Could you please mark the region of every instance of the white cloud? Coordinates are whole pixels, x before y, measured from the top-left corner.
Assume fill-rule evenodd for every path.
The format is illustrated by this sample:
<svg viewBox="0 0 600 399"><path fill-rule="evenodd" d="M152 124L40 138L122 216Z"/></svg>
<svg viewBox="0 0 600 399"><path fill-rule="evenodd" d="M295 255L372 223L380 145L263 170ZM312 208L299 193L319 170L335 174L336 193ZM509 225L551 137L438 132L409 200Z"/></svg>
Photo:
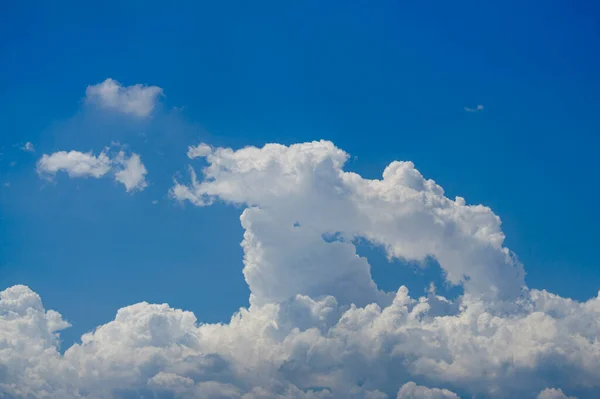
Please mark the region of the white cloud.
<svg viewBox="0 0 600 399"><path fill-rule="evenodd" d="M484 110L484 106L480 104L481 105L478 105L474 108L473 108L466 106L464 108L465 111L468 112L479 112Z"/></svg>
<svg viewBox="0 0 600 399"><path fill-rule="evenodd" d="M35 147L32 142L28 142L23 146L22 145L21 150L27 152L35 152Z"/></svg>
<svg viewBox="0 0 600 399"><path fill-rule="evenodd" d="M84 153L77 151L60 151L50 154L45 154L37 161L37 171L40 176L52 177L61 171L65 172L72 178L91 177L98 178L105 177L110 171L115 180L121 183L125 186L127 192L134 191L142 191L147 185L145 178L147 171L138 154L133 153L127 157L122 150L112 159L107 155L106 151L101 152L97 157L92 152Z"/></svg>
<svg viewBox="0 0 600 399"><path fill-rule="evenodd" d="M275 145L237 150L216 148L208 157L202 180L194 177L189 185L177 184L170 194L203 207L217 200L246 205L240 220L243 226L244 274L251 291L250 303L224 324L200 324L194 314L164 305L140 303L120 309L113 320L82 336L81 342L59 354L57 331L67 326L58 313L44 310L38 295L22 285L0 292L0 394L10 397L113 398L141 397L288 398L486 398L558 399L564 391L583 399L596 398L600 387L600 296L581 303L525 286L522 267L505 247L499 218L488 208L445 197L441 187L421 175L411 163L394 162L387 167L381 180L370 180L342 169L348 155L327 141L288 146ZM379 245L391 256L418 260L431 255L439 261L449 283L462 284L466 294L452 301L430 291L422 298L410 297L405 286L392 293L380 291L372 280L367 260L356 255L354 240L357 236ZM327 234L336 234L337 240L323 240Z"/></svg>
<svg viewBox="0 0 600 399"><path fill-rule="evenodd" d="M537 396L537 399L577 399L574 397L570 397L564 394L564 392L560 389L548 388L544 390Z"/></svg>
<svg viewBox="0 0 600 399"><path fill-rule="evenodd" d="M189 145L187 154L188 158L193 159L199 157L205 157L211 154L212 152L212 148L208 145L204 143L200 143L199 145L195 146L190 146Z"/></svg>
<svg viewBox="0 0 600 399"><path fill-rule="evenodd" d="M323 141L286 146L270 144L261 149L249 147L236 151L218 148L207 158L209 165L204 171L205 180L199 183L193 173L191 185L176 184L171 193L175 198L199 205L210 204L216 199L248 205L241 219L246 232L243 244L248 261L244 273L256 300L260 303L283 300L297 293L313 296L327 294L350 303L362 304L378 301L382 295L372 282L366 260L355 256L354 246L349 240L360 237L382 246L390 257L417 260L433 256L438 260L450 284L463 284L470 295L509 299L519 296L524 285L523 268L503 245L504 235L500 227L500 220L488 207L466 205L462 197L452 200L445 197L443 189L432 181L424 179L411 162L393 162L385 169L382 180L367 180L354 173L344 172L342 167L348 156L329 142ZM348 240L330 245L322 240L322 234L341 232ZM265 247L260 244L273 241L274 237L289 244ZM315 253L309 258L300 255L308 250ZM298 221L303 228L290 229ZM343 287L336 282L341 279L348 285ZM270 279L278 279L275 288ZM264 227L255 230L256 224Z"/></svg>
<svg viewBox="0 0 600 399"><path fill-rule="evenodd" d="M115 173L115 179L125 185L127 193L135 190L142 191L147 185L145 178L147 171L141 160L140 156L134 153L128 159L125 155L122 151L118 154L116 162L122 165L124 167Z"/></svg>
<svg viewBox="0 0 600 399"><path fill-rule="evenodd" d="M397 395L397 399L460 399L456 394L446 389L430 388L422 386L419 386L413 382L408 382L402 386Z"/></svg>
<svg viewBox="0 0 600 399"><path fill-rule="evenodd" d="M41 157L37 164L37 170L39 174L44 175L44 174L53 175L60 171L64 171L71 177L89 177L100 178L110 171L111 167L111 161L104 151L95 157L92 152L84 153L77 151L60 151L49 155L45 154Z"/></svg>
<svg viewBox="0 0 600 399"><path fill-rule="evenodd" d="M148 86L140 84L129 86L124 86L113 79L109 78L104 81L95 85L88 86L86 90L86 102L98 105L102 108L108 109L140 117L148 117L152 112L155 107L159 97L163 92L162 88L155 86Z"/></svg>

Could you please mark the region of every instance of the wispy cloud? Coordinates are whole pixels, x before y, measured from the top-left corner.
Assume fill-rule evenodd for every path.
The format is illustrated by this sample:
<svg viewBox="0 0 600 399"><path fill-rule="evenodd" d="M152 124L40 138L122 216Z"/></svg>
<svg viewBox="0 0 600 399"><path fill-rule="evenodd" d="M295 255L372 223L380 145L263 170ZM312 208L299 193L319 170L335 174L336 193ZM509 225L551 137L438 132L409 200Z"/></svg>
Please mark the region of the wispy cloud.
<svg viewBox="0 0 600 399"><path fill-rule="evenodd" d="M31 152L31 153L35 152L35 147L33 143L29 142L25 143L22 147L19 148L23 151L27 152Z"/></svg>
<svg viewBox="0 0 600 399"><path fill-rule="evenodd" d="M484 106L480 104L475 107L476 108L470 108L472 107L465 106L464 109L466 112L479 112L483 110L484 108Z"/></svg>

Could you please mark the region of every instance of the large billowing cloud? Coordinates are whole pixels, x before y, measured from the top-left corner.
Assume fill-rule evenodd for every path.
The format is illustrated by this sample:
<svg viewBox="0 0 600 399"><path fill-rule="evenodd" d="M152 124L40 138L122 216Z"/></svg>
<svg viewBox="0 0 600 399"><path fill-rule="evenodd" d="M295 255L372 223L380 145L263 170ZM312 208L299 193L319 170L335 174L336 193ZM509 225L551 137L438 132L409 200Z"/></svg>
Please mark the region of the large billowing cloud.
<svg viewBox="0 0 600 399"><path fill-rule="evenodd" d="M115 398L445 398L596 398L600 388L600 297L578 302L525 286L523 268L505 246L499 219L488 207L467 205L463 198L447 199L441 187L423 178L410 162L394 162L385 169L381 180L368 180L342 169L348 155L327 141L288 146L274 145L236 150L200 146L190 157L206 156L207 165L200 180L193 172L190 184L175 183L171 196L203 207L219 200L243 205L244 275L251 290L250 305L236 313L228 324L200 324L192 313L162 305L139 303L119 310L114 320L89 333L61 355L57 350L58 331L68 326L57 312L44 310L39 297L25 286L12 287L0 293L0 391L8 397ZM390 257L421 261L430 257L437 259L449 284L463 285L465 294L451 301L431 291L426 297L411 297L405 286L394 292L382 292L372 280L367 260L357 255L354 243L359 239L381 246Z"/></svg>
<svg viewBox="0 0 600 399"><path fill-rule="evenodd" d="M139 191L143 190L147 185L145 178L147 171L141 160L140 155L133 153L128 156L121 150L112 160L107 154L105 150L96 156L92 152L84 153L77 151L61 151L50 154L44 154L38 161L36 166L38 174L45 177L52 177L59 172L66 172L70 178L78 178L87 177L100 178L112 171L115 180L123 184L127 192L138 190Z"/></svg>
<svg viewBox="0 0 600 399"><path fill-rule="evenodd" d="M138 84L130 86L124 86L113 79L109 78L104 81L95 85L87 86L85 99L87 103L94 104L102 108L136 116L142 118L148 117L152 112L155 107L159 97L163 91L161 87Z"/></svg>

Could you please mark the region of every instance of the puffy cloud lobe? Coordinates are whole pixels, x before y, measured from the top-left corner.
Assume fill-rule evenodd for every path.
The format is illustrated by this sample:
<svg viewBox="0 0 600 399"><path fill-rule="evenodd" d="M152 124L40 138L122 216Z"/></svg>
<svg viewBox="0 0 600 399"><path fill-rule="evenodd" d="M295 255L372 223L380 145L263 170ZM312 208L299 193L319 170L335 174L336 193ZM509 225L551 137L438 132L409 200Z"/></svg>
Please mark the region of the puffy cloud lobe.
<svg viewBox="0 0 600 399"><path fill-rule="evenodd" d="M382 180L367 180L341 169L347 155L328 142L319 142L287 147L275 145L236 151L218 148L209 153L203 181L194 176L189 186L177 184L171 195L205 206L218 199L247 205L240 219L244 228L244 273L251 290L250 306L234 314L228 324L199 324L194 314L162 305L139 303L119 310L114 320L83 336L81 342L58 354L56 331L67 326L57 312L45 311L37 295L25 287L12 287L0 295L0 392L9 397L114 398L144 397L173 398L469 398L473 397L533 399L567 392L581 399L594 398L600 389L600 297L579 303L544 291L527 289L523 281L521 267L504 247L500 221L487 207L466 205L463 199L448 200L433 181L424 179L411 163L393 163L386 169ZM355 255L354 238L361 237L381 245L389 255L417 259L427 255L436 257L446 272L448 281L464 284L466 294L452 301L430 290L426 296L414 299L403 286L394 293L381 292L370 277L368 261ZM468 272L469 279L454 278ZM492 294L481 293L486 286Z"/></svg>
<svg viewBox="0 0 600 399"><path fill-rule="evenodd" d="M123 152L120 152L117 157L116 162L122 165L122 169L115 173L115 179L120 182L125 186L127 192L133 191L135 190L142 191L147 185L145 178L147 171L141 160L140 156L134 153L128 159Z"/></svg>
<svg viewBox="0 0 600 399"><path fill-rule="evenodd" d="M104 151L97 156L90 153L84 153L77 151L60 151L49 155L45 153L37 163L37 170L39 174L46 174L53 175L60 171L64 171L71 177L89 177L100 178L110 171L111 167L111 160Z"/></svg>
<svg viewBox="0 0 600 399"><path fill-rule="evenodd" d="M337 309L334 299L313 300L305 297L297 297L292 305L274 304L242 310L227 324L198 324L194 315L165 305L137 304L119 310L115 320L82 337L81 343L68 349L62 357L57 352L55 331L67 326L56 312L44 311L38 296L25 287L14 287L0 294L0 327L3 346L0 361L11 373L0 389L17 397L25 397L24 392L35 393L42 389L51 389L66 398L88 395L95 398L123 398L153 392L169 397L360 398L391 398L396 391L399 397L451 397L459 388L466 396L537 398L542 386L550 382L588 393L581 398L593 398L598 388L598 353L591 341L581 348L584 329L569 331L569 327L598 316L599 298L578 304L540 292L534 292L523 308L528 310L503 318L476 305L454 316L429 316L430 298L412 299L404 287L399 290L392 304L384 309L372 304L362 308ZM428 388L411 383L398 385L416 378L436 379L436 386L452 386L456 389ZM539 322L537 312L552 322L555 331L546 332L549 326ZM552 374L543 375L552 368L566 374L557 380ZM560 307L569 308L569 316L560 314ZM559 391L545 389L542 398ZM565 353L569 355L561 359L555 356ZM588 376L577 376L582 369ZM588 332L599 330L595 325Z"/></svg>
<svg viewBox="0 0 600 399"><path fill-rule="evenodd" d="M409 382L402 386L398 393L397 399L460 399L456 394L446 389L430 388L422 386L419 386L413 382Z"/></svg>
<svg viewBox="0 0 600 399"><path fill-rule="evenodd" d="M577 399L574 397L570 397L564 394L564 392L560 389L548 388L544 390L537 396L537 399Z"/></svg>
<svg viewBox="0 0 600 399"><path fill-rule="evenodd" d="M102 108L136 116L141 118L148 117L152 112L155 107L159 97L163 91L161 87L138 84L130 86L124 86L115 80L109 78L104 81L95 85L88 86L86 90L86 102L97 105Z"/></svg>
<svg viewBox="0 0 600 399"><path fill-rule="evenodd" d="M189 145L187 154L188 158L192 159L200 157L205 157L211 154L212 152L212 148L208 145L204 143L200 143L199 145L195 146L190 146Z"/></svg>
<svg viewBox="0 0 600 399"><path fill-rule="evenodd" d="M125 186L127 192L138 190L139 191L143 190L147 185L145 178L147 171L138 154L133 153L127 157L122 150L112 159L108 156L106 152L102 152L96 157L92 152L84 153L77 151L60 151L49 155L45 154L41 157L37 163L37 171L40 176L52 177L61 171L65 172L72 178L78 178L87 177L100 178L112 172L115 180L121 183Z"/></svg>

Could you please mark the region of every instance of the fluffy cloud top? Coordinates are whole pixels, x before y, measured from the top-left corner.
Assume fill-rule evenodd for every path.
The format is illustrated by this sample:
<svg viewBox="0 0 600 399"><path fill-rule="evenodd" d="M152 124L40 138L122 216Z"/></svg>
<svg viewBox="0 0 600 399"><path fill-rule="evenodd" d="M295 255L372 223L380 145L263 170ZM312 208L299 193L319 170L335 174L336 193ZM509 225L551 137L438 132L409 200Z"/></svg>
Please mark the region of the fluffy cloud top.
<svg viewBox="0 0 600 399"><path fill-rule="evenodd" d="M199 157L205 157L211 154L212 152L212 148L208 145L204 143L200 143L199 145L195 146L190 146L189 145L187 154L188 158L193 159Z"/></svg>
<svg viewBox="0 0 600 399"><path fill-rule="evenodd" d="M58 313L44 309L38 296L25 286L11 287L0 294L0 393L7 397L116 398L146 397L165 398L402 398L516 398L530 399L569 398L596 398L600 388L600 297L578 302L525 286L523 269L505 246L499 218L488 208L445 197L441 187L421 175L410 162L394 162L385 169L382 179L370 180L342 169L348 154L326 141L288 146L274 145L236 150L217 148L206 154L207 165L200 180L194 173L188 185L176 183L170 195L203 207L220 200L246 206L240 218L243 227L244 275L251 291L250 304L232 316L227 324L203 324L191 313L163 305L140 303L120 309L114 320L82 336L81 341L59 354L57 331L68 326ZM420 260L430 256L438 260L449 284L462 284L465 294L452 301L431 291L424 297L411 297L405 286L394 292L382 292L372 280L368 260L356 255L355 240L361 238L381 246L390 257Z"/></svg>
<svg viewBox="0 0 600 399"><path fill-rule="evenodd" d="M242 224L246 231L244 242L247 262L244 273L256 300L260 303L284 300L297 293L312 295L332 295L349 303L364 304L381 300L382 295L372 282L367 261L356 256L352 239L363 238L383 247L391 258L418 260L435 257L445 271L447 280L452 284L463 284L467 293L478 297L512 299L519 296L524 286L524 270L507 248L503 247L504 235L500 227L500 220L488 207L467 205L461 197L452 200L445 197L443 189L432 181L424 179L411 162L393 162L383 171L383 180L367 180L354 173L344 172L342 167L348 155L329 142L323 141L286 146L270 144L261 149L250 147L239 150L217 149L206 156L209 166L203 171L206 179L199 183L193 173L191 185L176 184L172 191L174 198L189 201L197 205L207 205L218 199L249 206L242 216ZM323 234L339 234L344 239L332 245L323 241ZM263 246L264 242L271 242L275 237L288 242L285 246ZM309 258L300 255L308 251L314 255ZM291 228L297 221L301 228Z"/></svg>
<svg viewBox="0 0 600 399"><path fill-rule="evenodd" d="M162 88L155 86L148 86L140 84L129 86L124 86L113 79L109 78L104 81L95 85L88 86L86 90L86 102L98 105L102 108L133 115L137 117L148 117L152 112L155 107L159 97L163 92Z"/></svg>
<svg viewBox="0 0 600 399"><path fill-rule="evenodd" d="M539 393L537 399L576 399L573 397L569 397L566 395L564 393L561 389L548 388Z"/></svg>
<svg viewBox="0 0 600 399"><path fill-rule="evenodd" d="M84 153L77 151L61 151L50 154L44 154L37 163L37 171L40 176L52 177L57 173L61 171L65 172L72 178L91 177L96 178L100 178L111 172L114 174L115 180L123 184L128 192L136 190L142 191L147 185L145 178L147 171L141 160L140 156L134 153L127 157L123 151L119 152L115 158L111 159L105 151L96 156L92 152Z"/></svg>
<svg viewBox="0 0 600 399"><path fill-rule="evenodd" d="M456 394L446 389L430 388L422 386L419 386L413 382L408 382L402 386L397 395L397 399L460 399Z"/></svg>

